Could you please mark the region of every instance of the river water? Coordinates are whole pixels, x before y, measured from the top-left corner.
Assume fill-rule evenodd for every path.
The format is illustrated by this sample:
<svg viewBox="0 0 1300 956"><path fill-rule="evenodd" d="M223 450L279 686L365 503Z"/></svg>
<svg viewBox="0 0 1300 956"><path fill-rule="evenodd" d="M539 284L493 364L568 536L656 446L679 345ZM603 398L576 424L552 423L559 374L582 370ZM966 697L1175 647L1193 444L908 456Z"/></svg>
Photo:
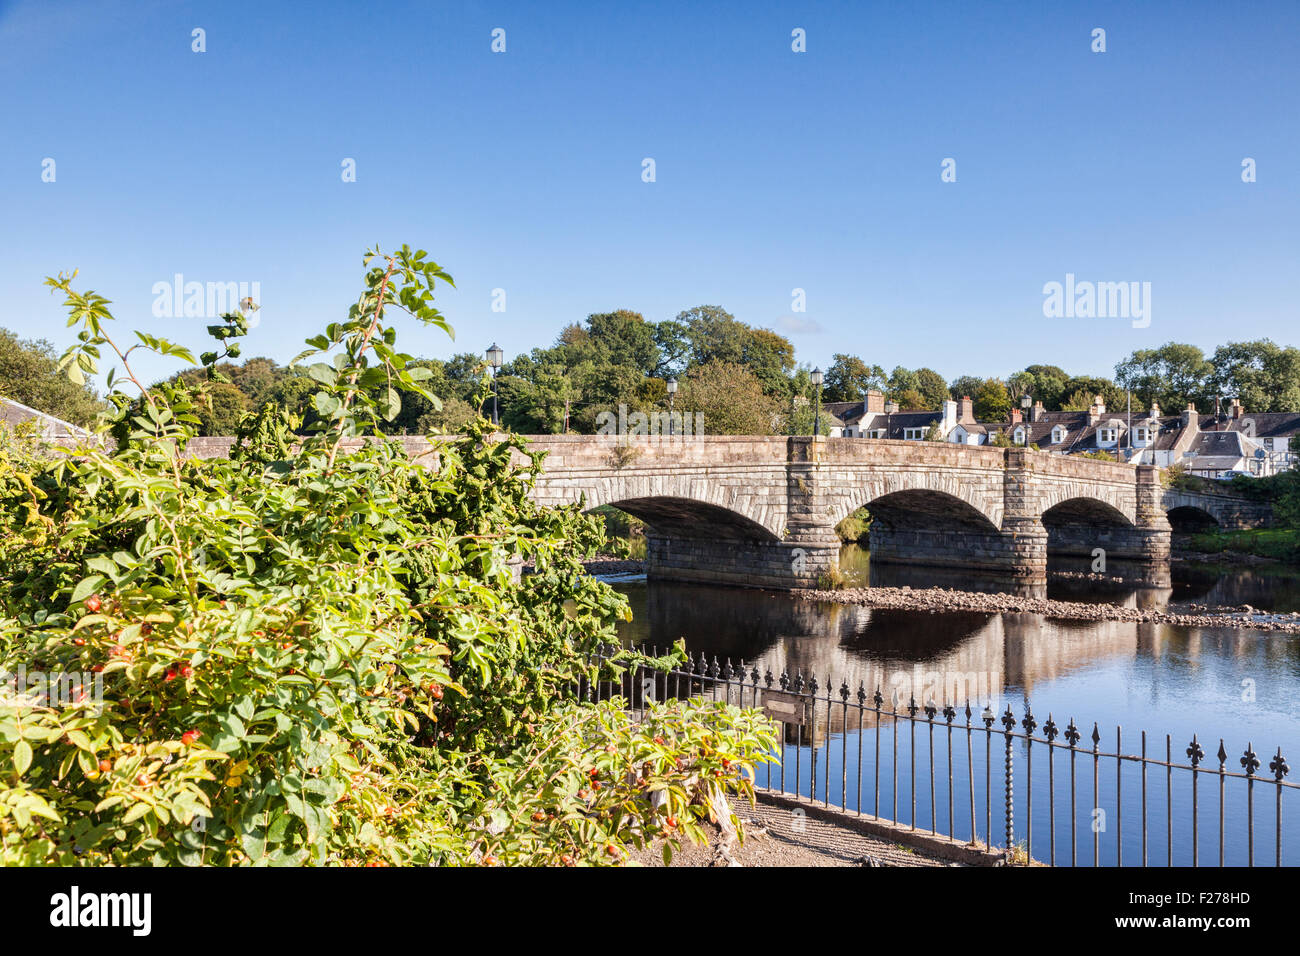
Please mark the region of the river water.
<svg viewBox="0 0 1300 956"><path fill-rule="evenodd" d="M870 608L802 600L778 592L657 582L642 578L612 582L629 598L635 616L622 632L625 643L667 646L682 638L689 652L793 678L797 675L881 689L888 700L897 689L904 706L912 692L921 704L929 697L1001 712L1009 705L1019 719L1028 704L1041 725L1050 714L1062 728L1073 717L1089 746L1094 721L1102 737L1101 750L1114 750L1118 731L1122 753L1139 753L1141 731L1147 731L1148 754L1164 758L1167 734L1175 762L1183 762L1194 733L1207 754L1205 766L1217 770L1219 741L1224 740L1228 771L1237 771L1248 743L1261 758L1263 775L1279 746L1292 763L1300 758L1300 637L1254 630L1048 619L1036 614L914 611ZM1239 605L1284 612L1300 610L1300 570L1276 568L1223 571L1175 564L1172 589L1146 590L1054 577L1048 587L1049 598L1159 607L1171 601ZM1165 773L1151 767L1152 862L1190 863L1190 782L1173 780L1174 835L1167 841L1164 827ZM871 568L866 551L849 544L840 564L858 584L998 590L996 579L937 580L932 570ZM872 751L875 734L869 727L860 741L854 717L819 739L819 772L829 769L830 799L855 805L857 781L841 781L840 756L863 744ZM1141 808L1130 806L1142 789L1137 764L1125 769L1122 782L1124 863L1137 862ZM1201 864L1217 860L1217 782L1201 782L1199 849ZM1274 862L1275 789L1270 783L1258 791L1255 862ZM1229 793L1225 863L1246 863L1244 781L1239 799ZM1033 856L1043 860L1051 834L1046 818L1047 784L1039 759L1034 771ZM1300 864L1300 794L1284 790L1283 860ZM1091 760L1079 779L1079 803L1092 807ZM929 797L922 785L917 796L921 823L929 827ZM901 817L906 823L912 799L905 778ZM1079 852L1091 863L1092 833L1087 831ZM864 784L863 809L870 811L877 794ZM1100 861L1114 863L1114 849L1103 839ZM806 746L799 789L809 793ZM1001 811L993 807L994 843L998 843ZM1100 785L1103 793L1117 784L1112 769ZM948 812L942 792L934 808L941 819ZM985 771L977 759L976 771L982 789ZM976 833L985 831L983 807ZM947 759L940 740L939 767ZM918 742L917 759L929 759Z"/></svg>

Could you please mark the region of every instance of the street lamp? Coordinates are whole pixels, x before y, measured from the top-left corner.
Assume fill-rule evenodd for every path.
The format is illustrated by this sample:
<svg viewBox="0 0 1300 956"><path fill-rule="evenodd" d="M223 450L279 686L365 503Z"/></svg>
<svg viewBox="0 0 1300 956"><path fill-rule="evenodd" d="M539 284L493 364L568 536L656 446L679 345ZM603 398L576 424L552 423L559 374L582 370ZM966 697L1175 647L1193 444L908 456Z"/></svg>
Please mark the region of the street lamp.
<svg viewBox="0 0 1300 956"><path fill-rule="evenodd" d="M821 389L823 381L823 374L819 367L813 370L810 376L810 381L817 387L816 396L815 413L813 434L815 438L819 433L819 425L820 405Z"/></svg>
<svg viewBox="0 0 1300 956"><path fill-rule="evenodd" d="M670 415L669 422L670 436L675 435L674 409L675 397L678 387L678 383L675 377L670 377L666 383L666 389L668 394Z"/></svg>
<svg viewBox="0 0 1300 956"><path fill-rule="evenodd" d="M503 355L502 349L494 343L486 352L487 361L493 370L493 409L492 422L494 426L499 424L497 388L497 372L502 365Z"/></svg>
<svg viewBox="0 0 1300 956"><path fill-rule="evenodd" d="M1022 425L1023 429L1022 433L1025 437L1024 445L1030 444L1028 440L1029 432L1027 424L1032 403L1032 398L1028 393L1022 395L1021 399L1022 415Z"/></svg>

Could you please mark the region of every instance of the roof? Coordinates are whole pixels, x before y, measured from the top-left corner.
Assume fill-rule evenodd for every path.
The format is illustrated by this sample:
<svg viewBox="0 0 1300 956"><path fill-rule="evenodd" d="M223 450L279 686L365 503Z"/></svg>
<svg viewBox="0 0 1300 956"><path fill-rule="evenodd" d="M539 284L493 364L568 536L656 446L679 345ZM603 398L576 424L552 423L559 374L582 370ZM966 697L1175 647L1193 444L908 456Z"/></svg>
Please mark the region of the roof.
<svg viewBox="0 0 1300 956"><path fill-rule="evenodd" d="M84 438L89 436L89 431L8 398L0 396L0 421L12 427L27 422L35 422L42 438L46 440L60 438Z"/></svg>

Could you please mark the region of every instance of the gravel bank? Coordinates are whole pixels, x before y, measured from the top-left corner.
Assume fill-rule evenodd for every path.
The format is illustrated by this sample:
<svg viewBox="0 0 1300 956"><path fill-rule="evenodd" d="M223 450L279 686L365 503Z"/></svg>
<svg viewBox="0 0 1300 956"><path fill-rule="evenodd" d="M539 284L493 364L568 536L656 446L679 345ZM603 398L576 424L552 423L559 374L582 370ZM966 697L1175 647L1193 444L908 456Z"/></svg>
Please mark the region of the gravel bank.
<svg viewBox="0 0 1300 956"><path fill-rule="evenodd" d="M1030 613L1056 619L1168 624L1192 627L1231 627L1300 634L1300 613L1273 614L1259 611L1249 606L1223 607L1192 604L1172 604L1163 610L1130 608L1107 604L1084 603L1025 597L1008 594L967 592L941 588L923 589L875 587L838 590L805 589L792 592L799 597L815 600L872 607L936 611L969 611Z"/></svg>

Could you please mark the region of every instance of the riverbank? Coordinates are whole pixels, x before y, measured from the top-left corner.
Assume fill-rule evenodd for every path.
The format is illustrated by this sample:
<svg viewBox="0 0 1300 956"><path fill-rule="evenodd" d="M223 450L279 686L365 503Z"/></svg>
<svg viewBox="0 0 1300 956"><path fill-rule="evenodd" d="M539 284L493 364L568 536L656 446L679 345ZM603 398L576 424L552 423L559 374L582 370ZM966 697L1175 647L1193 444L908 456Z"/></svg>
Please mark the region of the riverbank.
<svg viewBox="0 0 1300 956"><path fill-rule="evenodd" d="M810 600L871 607L939 612L974 611L993 613L1030 613L1053 619L1166 624L1189 627L1233 627L1275 632L1300 633L1300 612L1272 615L1249 606L1227 607L1194 604L1170 605L1164 610L1123 607L1111 604L1074 602L997 593L971 592L937 588L924 589L871 587L836 590L802 589L790 592L797 597Z"/></svg>
<svg viewBox="0 0 1300 956"><path fill-rule="evenodd" d="M1173 560L1199 560L1212 563L1241 564L1281 562L1292 565L1300 564L1300 530L1287 528L1268 528L1244 530L1203 532L1178 537Z"/></svg>

